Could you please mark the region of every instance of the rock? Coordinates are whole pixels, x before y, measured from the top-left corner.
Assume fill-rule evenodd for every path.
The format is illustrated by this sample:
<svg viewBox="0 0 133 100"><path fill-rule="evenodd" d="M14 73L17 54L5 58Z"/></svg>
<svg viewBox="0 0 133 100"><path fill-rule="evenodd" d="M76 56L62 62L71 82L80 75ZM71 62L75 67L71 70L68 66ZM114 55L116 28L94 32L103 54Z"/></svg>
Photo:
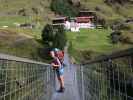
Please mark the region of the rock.
<svg viewBox="0 0 133 100"><path fill-rule="evenodd" d="M75 6L80 6L80 0L69 0L69 2L73 4Z"/></svg>

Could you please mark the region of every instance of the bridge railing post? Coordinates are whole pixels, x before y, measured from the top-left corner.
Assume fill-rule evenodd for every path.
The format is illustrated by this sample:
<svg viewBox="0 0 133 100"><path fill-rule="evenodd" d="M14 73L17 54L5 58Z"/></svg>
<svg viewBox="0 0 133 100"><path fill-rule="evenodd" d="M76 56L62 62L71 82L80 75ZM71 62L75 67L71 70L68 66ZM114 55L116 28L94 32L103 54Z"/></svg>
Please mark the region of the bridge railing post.
<svg viewBox="0 0 133 100"><path fill-rule="evenodd" d="M84 100L84 93L85 95L84 91L85 93L84 88L84 75L83 71L84 71L82 64L80 67L81 73L81 82L82 86L81 84L82 92L82 100Z"/></svg>

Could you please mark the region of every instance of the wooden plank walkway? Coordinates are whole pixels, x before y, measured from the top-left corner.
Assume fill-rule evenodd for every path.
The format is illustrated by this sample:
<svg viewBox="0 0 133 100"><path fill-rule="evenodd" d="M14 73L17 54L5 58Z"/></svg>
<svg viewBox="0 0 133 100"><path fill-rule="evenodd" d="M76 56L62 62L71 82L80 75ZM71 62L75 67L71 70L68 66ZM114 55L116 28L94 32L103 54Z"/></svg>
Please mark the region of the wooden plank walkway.
<svg viewBox="0 0 133 100"><path fill-rule="evenodd" d="M70 64L68 55L69 54L65 53L65 57L64 61L65 59L64 63L67 65L64 69L64 74L65 88L65 92L63 93L58 93L56 90L60 89L59 88L59 85L57 81L56 83L56 89L54 95L53 93L52 100L79 100L79 96L77 84L76 71L76 66L75 66L71 64Z"/></svg>

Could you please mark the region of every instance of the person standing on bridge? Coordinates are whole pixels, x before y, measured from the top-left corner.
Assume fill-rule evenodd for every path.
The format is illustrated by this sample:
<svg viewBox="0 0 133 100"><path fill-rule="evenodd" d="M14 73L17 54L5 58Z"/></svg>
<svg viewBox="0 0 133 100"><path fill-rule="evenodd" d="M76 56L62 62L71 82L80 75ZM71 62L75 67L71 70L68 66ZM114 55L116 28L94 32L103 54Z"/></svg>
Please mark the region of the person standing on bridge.
<svg viewBox="0 0 133 100"><path fill-rule="evenodd" d="M53 59L52 63L51 64L56 72L57 77L60 84L60 90L59 88L58 92L64 92L65 88L64 87L64 75L63 77L64 71L63 64L59 56L59 53L61 56L61 52L62 52L63 57L64 55L65 54L61 51L59 49L56 48L50 52L50 54Z"/></svg>

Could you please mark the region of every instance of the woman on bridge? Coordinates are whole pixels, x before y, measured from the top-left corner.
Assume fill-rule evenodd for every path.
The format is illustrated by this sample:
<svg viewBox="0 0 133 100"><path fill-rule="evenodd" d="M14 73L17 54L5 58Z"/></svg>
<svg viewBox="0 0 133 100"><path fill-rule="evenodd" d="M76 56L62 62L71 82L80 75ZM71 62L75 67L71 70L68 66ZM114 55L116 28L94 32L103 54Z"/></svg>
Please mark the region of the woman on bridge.
<svg viewBox="0 0 133 100"><path fill-rule="evenodd" d="M55 70L56 72L57 77L60 84L60 90L59 88L58 92L64 92L64 88L65 90L64 85L64 75L63 77L64 72L63 65L61 61L58 56L58 53L60 50L56 48L50 52L50 54L53 59L52 63L51 64Z"/></svg>

